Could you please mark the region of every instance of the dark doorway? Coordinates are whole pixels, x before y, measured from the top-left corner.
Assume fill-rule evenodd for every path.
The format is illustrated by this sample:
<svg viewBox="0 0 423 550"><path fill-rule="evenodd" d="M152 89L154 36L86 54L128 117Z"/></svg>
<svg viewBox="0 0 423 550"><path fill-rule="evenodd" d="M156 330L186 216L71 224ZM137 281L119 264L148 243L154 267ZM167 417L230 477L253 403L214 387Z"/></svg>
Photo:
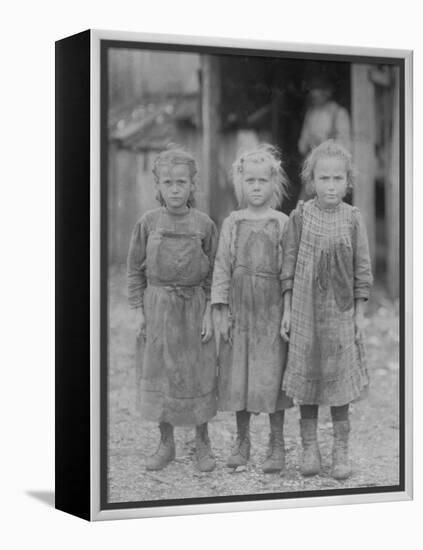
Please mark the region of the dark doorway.
<svg viewBox="0 0 423 550"><path fill-rule="evenodd" d="M284 167L291 183L290 198L281 206L284 212L289 213L296 205L300 191L300 173L302 158L298 150L298 141L308 103L309 86L311 79L317 75L324 75L331 84L333 99L350 112L350 63L319 61L312 62L295 59L265 58L250 56L243 57L221 56L222 96L222 131L237 128L254 128L263 141L268 141L281 149Z"/></svg>

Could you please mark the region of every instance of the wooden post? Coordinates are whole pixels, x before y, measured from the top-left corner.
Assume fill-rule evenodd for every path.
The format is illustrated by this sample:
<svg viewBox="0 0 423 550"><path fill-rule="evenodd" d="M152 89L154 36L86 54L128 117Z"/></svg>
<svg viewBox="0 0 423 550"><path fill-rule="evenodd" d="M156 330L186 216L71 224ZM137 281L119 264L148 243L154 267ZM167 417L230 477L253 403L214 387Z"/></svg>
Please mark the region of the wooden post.
<svg viewBox="0 0 423 550"><path fill-rule="evenodd" d="M353 155L356 172L356 184L353 194L353 203L359 208L367 228L371 258L374 267L375 253L375 183L376 161L374 148L375 144L375 93L374 86L369 77L370 66L362 64L352 64L351 80L352 122Z"/></svg>
<svg viewBox="0 0 423 550"><path fill-rule="evenodd" d="M219 172L219 153L220 107L221 97L219 60L217 56L209 55L202 55L202 118L203 140L203 160L202 173L203 189L202 189L206 210L210 213L211 217L215 218L218 211L218 195L217 191Z"/></svg>
<svg viewBox="0 0 423 550"><path fill-rule="evenodd" d="M272 90L271 111L271 123L272 141L273 145L279 145L279 135L280 131L279 122L282 103L282 95L280 90L274 85Z"/></svg>
<svg viewBox="0 0 423 550"><path fill-rule="evenodd" d="M398 68L393 68L392 101L391 105L392 113L392 129L390 149L390 155L387 159L386 166L385 188L386 192L386 225L388 245L387 272L387 278L388 290L391 298L396 298L399 294L399 213L400 209L399 196L399 182L400 178L399 167L399 81Z"/></svg>

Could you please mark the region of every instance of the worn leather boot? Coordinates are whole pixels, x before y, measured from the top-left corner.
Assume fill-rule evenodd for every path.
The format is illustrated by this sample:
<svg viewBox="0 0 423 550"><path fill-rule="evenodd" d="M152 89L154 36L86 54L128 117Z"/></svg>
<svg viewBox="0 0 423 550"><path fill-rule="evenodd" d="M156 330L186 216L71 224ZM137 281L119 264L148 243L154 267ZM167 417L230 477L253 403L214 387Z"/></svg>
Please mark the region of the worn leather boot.
<svg viewBox="0 0 423 550"><path fill-rule="evenodd" d="M213 471L216 465L215 459L212 453L211 448L210 442L208 434L208 427L207 422L196 427L196 449L195 451L196 465L199 471L204 472L209 472Z"/></svg>
<svg viewBox="0 0 423 550"><path fill-rule="evenodd" d="M349 420L344 420L342 421L333 421L333 431L334 439L332 457L332 477L339 480L347 479L351 473L351 466L348 455L348 445L350 429L350 424Z"/></svg>
<svg viewBox="0 0 423 550"><path fill-rule="evenodd" d="M250 413L246 411L239 411L236 413L237 429L237 438L232 452L227 461L227 466L231 468L235 468L239 466L245 466L250 458L250 440L249 433Z"/></svg>
<svg viewBox="0 0 423 550"><path fill-rule="evenodd" d="M269 414L270 430L269 445L266 459L262 467L264 473L268 473L279 472L283 470L285 466L285 451L283 435L284 415L284 411L277 411L274 413Z"/></svg>
<svg viewBox="0 0 423 550"><path fill-rule="evenodd" d="M318 419L308 418L300 419L300 429L302 441L303 451L301 470L302 476L308 476L320 474L321 462L320 452L319 450L317 438L317 427Z"/></svg>
<svg viewBox="0 0 423 550"><path fill-rule="evenodd" d="M159 426L161 438L157 452L146 460L146 470L161 470L170 462L175 459L175 446L173 432L173 426L166 422L161 422Z"/></svg>

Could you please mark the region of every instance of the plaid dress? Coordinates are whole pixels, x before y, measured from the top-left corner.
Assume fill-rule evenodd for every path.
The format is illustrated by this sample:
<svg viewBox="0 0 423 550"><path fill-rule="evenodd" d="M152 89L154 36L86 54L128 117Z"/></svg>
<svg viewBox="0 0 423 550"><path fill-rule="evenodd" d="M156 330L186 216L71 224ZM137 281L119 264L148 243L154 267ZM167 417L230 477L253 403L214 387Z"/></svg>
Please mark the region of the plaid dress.
<svg viewBox="0 0 423 550"><path fill-rule="evenodd" d="M358 209L342 202L332 209L322 209L314 198L291 212L284 239L284 259L282 271L282 291L292 290L291 327L288 360L282 388L300 404L314 404L336 406L344 405L358 399L369 383L363 342L355 339L354 300L358 298L368 299L372 278L366 231Z"/></svg>

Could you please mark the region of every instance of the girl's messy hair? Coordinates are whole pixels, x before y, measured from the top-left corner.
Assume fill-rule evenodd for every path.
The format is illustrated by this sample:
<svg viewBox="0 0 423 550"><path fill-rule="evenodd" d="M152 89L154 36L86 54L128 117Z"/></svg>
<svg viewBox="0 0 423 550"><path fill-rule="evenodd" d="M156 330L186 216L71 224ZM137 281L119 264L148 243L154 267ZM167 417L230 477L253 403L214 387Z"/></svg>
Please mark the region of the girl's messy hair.
<svg viewBox="0 0 423 550"><path fill-rule="evenodd" d="M325 157L333 157L338 158L344 161L347 178L347 190L353 189L354 183L354 174L352 162L352 155L338 142L333 139L328 139L313 149L306 158L303 164L301 175L302 183L306 186L307 192L312 193L315 191L313 182L314 176L314 170L318 160Z"/></svg>
<svg viewBox="0 0 423 550"><path fill-rule="evenodd" d="M160 153L155 159L153 164L152 171L156 184L158 184L160 179L160 167L164 166L169 167L180 164L183 164L188 166L192 183L195 184L197 172L198 172L197 163L195 159L192 155L181 148L170 145L168 149ZM194 191L191 190L187 203L187 207L194 207L195 205ZM160 204L161 206L165 206L165 202L159 190L157 190L156 199Z"/></svg>
<svg viewBox="0 0 423 550"><path fill-rule="evenodd" d="M284 198L288 197L288 190L289 182L285 172L282 166L281 155L279 150L275 147L269 144L261 144L256 149L245 152L241 154L232 166L233 178L235 193L239 207L243 208L247 206L243 190L243 182L244 166L246 162L261 163L267 163L270 170L270 174L274 189L273 196L270 205L273 209L280 206Z"/></svg>

